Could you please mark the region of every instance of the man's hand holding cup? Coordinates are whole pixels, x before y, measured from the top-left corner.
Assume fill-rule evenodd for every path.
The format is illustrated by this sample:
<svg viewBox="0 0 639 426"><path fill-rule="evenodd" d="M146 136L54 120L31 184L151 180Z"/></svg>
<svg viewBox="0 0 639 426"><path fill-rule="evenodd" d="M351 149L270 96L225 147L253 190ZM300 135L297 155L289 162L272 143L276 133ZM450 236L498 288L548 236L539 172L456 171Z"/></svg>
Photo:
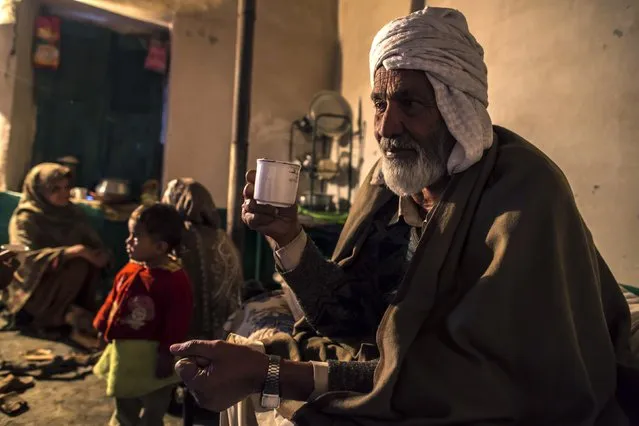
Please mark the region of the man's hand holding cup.
<svg viewBox="0 0 639 426"><path fill-rule="evenodd" d="M246 175L246 184L243 191L244 201L242 208L242 220L250 228L266 236L279 247L285 247L298 236L302 228L298 221L296 200L299 178L300 166L292 163L279 162L259 159L258 164L258 170L249 170Z"/></svg>

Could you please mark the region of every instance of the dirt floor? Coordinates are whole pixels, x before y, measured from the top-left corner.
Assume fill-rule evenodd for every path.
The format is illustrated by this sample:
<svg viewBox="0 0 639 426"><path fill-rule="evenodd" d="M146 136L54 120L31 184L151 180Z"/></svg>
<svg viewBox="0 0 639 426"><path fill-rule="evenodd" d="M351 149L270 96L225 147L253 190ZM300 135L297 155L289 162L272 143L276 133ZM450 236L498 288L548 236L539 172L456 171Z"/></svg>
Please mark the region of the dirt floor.
<svg viewBox="0 0 639 426"><path fill-rule="evenodd" d="M113 400L105 396L105 383L90 373L90 368L84 367L79 373L84 373L84 377L72 377L65 380L37 380L35 386L21 395L29 404L29 410L15 417L9 417L0 412L0 426L37 426L41 425L54 426L90 426L107 425L113 409ZM40 348L51 349L57 355L65 355L76 350L64 344L22 336L14 332L0 332L0 359L8 361L19 360L22 353L28 350ZM167 415L165 419L165 426L176 426L182 424L182 419Z"/></svg>

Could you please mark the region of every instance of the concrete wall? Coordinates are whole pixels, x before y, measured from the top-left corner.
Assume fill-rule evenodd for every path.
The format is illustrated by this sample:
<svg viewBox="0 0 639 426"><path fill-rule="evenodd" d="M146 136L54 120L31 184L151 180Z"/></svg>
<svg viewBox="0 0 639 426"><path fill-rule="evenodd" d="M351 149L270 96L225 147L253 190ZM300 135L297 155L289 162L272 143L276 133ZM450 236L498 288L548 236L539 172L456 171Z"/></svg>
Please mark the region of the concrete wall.
<svg viewBox="0 0 639 426"><path fill-rule="evenodd" d="M639 286L639 145L636 140L639 133L639 30L639 4L635 1L620 0L567 2L540 0L533 2L522 0L493 0L482 3L471 0L431 1L431 5L454 7L466 13L472 31L484 46L489 69L490 109L494 122L510 128L525 137L546 152L565 172L573 188L580 209L604 257L619 281Z"/></svg>
<svg viewBox="0 0 639 426"><path fill-rule="evenodd" d="M4 172L7 166L7 154L9 146L9 141L11 129L11 115L13 100L15 77L15 56L10 55L13 37L14 25L10 23L0 24L0 58L7 58L0 63L0 95L0 126L0 189L6 189L6 176Z"/></svg>
<svg viewBox="0 0 639 426"><path fill-rule="evenodd" d="M218 205L224 207L227 200L229 152L231 139L237 5L237 0L209 0L205 11L184 8L185 12L178 12L174 20L169 97L168 127L165 151L164 180L180 176L191 176L203 182L211 191ZM337 0L259 0L257 4L252 107L249 164L254 164L256 158L263 156L286 158L288 151L288 135L290 122L304 115L314 92L335 87L337 32ZM6 69L0 77L0 172L0 188L18 189L30 160L34 132L35 110L32 100L32 84L31 49L34 15L39 4L38 0L23 0L21 7L17 55L9 57L13 30L13 25L0 25L0 57L10 59L2 62Z"/></svg>
<svg viewBox="0 0 639 426"><path fill-rule="evenodd" d="M585 0L578 2L543 0L532 2L525 0L459 0L441 1L427 1L430 6L454 7L466 14L471 30L484 46L489 70L490 112L494 122L516 131L546 152L565 172L575 192L578 205L602 253L619 281L639 286L639 145L636 140L639 133L639 60L638 3L625 0ZM407 11L406 2L343 0L340 7L340 33L344 54L343 91L352 102L358 96L366 98L368 91L367 50L372 34L386 21ZM369 124L364 151L365 166L371 164L377 156L372 135L372 109L366 105L365 116ZM358 14L366 10L366 20Z"/></svg>
<svg viewBox="0 0 639 426"><path fill-rule="evenodd" d="M40 4L38 0L25 0L20 2L17 23L8 23L0 25L0 57L2 61L0 68L0 189L19 190L24 176L29 166L35 128L35 118L36 108L33 101L33 75L31 53L34 20ZM16 27L15 54L10 54L14 41L14 24Z"/></svg>
<svg viewBox="0 0 639 426"><path fill-rule="evenodd" d="M165 180L181 176L191 176L203 182L211 192L218 206L226 206L228 186L229 154L231 139L237 5L237 1L225 1L206 18L177 15L173 26L171 75L170 79L168 128L164 173ZM253 166L258 157L288 158L289 123L305 114L313 94L320 90L333 88L335 81L337 34L337 0L262 0L257 2L257 16L254 52L249 160L249 166Z"/></svg>

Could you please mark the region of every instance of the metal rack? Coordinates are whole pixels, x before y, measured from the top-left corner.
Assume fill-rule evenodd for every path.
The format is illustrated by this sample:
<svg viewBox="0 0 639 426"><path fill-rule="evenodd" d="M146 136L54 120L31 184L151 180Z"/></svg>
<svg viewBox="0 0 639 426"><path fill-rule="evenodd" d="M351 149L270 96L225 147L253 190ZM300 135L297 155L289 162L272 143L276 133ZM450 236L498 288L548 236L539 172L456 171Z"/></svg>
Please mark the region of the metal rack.
<svg viewBox="0 0 639 426"><path fill-rule="evenodd" d="M329 137L318 133L318 129L322 120L331 119L339 119L344 121L347 125L347 130L339 137L347 139L347 144L344 148L347 152L348 157L347 174L347 198L348 206L350 206L353 186L353 139L354 135L352 121L349 116L329 113L324 113L316 116L312 125L305 119L296 121L291 124L289 144L289 161L294 161L294 139L296 130L303 134L307 134L310 126L311 144L311 170L306 172L309 178L309 192L311 199L318 191L317 183L319 186L319 193L324 193L326 190L327 181L319 179L317 166L320 159L326 158L329 141ZM338 163L341 170L342 166Z"/></svg>

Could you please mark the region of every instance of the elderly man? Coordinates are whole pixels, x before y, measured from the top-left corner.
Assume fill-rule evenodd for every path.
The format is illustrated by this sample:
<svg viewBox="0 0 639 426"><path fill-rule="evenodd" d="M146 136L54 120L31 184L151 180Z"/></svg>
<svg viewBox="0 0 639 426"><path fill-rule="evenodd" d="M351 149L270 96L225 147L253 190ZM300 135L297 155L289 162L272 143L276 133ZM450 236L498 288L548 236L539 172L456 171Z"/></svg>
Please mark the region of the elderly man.
<svg viewBox="0 0 639 426"><path fill-rule="evenodd" d="M263 393L257 404L270 409L283 400L309 401L293 407L284 403L278 412L300 425L628 425L620 400L636 368L629 349L629 310L615 280L599 253L578 211L568 183L555 164L529 143L506 129L492 125L487 109L487 74L481 47L469 32L464 15L452 9L429 8L388 23L375 37L370 54L372 98L375 109L375 135L383 155L359 190L332 261L325 260L298 224L295 210L256 204L252 197L254 173L248 175L243 216L247 225L265 234L273 242L278 267L304 309L307 325L293 337L280 336L264 343L268 353L288 354L281 360L245 346L223 342L192 342L174 347L174 354L188 358L177 363L177 370L203 405L223 410L252 393ZM329 359L328 363L302 361Z"/></svg>

